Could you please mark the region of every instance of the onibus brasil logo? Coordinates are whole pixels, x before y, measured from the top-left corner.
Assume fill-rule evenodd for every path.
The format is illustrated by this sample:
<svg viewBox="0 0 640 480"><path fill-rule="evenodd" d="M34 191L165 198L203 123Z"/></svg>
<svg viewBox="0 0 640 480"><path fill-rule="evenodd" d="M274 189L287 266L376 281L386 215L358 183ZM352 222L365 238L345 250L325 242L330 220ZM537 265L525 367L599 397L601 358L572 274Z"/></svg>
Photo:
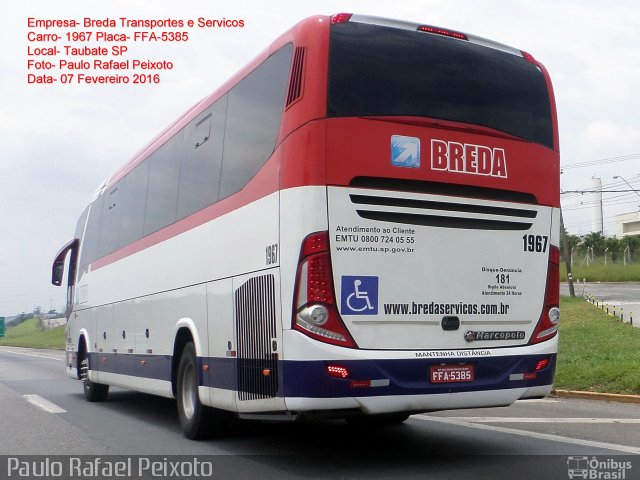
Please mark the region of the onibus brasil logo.
<svg viewBox="0 0 640 480"><path fill-rule="evenodd" d="M632 467L631 461L624 461L613 458L608 458L604 459L596 457L580 456L569 456L567 461L568 473L569 479L579 478L587 480L625 480L627 473Z"/></svg>

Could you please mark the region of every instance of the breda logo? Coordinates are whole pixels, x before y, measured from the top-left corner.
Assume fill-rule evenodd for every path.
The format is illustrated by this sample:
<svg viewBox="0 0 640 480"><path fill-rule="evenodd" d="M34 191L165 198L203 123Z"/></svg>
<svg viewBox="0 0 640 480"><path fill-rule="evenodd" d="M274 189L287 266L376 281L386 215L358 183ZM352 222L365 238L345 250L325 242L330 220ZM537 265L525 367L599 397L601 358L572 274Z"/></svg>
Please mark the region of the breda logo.
<svg viewBox="0 0 640 480"><path fill-rule="evenodd" d="M443 141L443 140L432 139L431 144L431 166L432 170L437 170L507 178L507 171L506 158L504 149L498 148L491 148L486 146Z"/></svg>

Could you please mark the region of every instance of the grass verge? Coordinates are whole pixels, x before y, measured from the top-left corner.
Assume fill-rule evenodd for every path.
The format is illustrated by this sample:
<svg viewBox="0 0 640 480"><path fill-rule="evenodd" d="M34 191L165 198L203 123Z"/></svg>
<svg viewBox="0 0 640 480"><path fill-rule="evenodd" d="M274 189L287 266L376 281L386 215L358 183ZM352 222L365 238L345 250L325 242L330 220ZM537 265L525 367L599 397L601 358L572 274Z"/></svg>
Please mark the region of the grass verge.
<svg viewBox="0 0 640 480"><path fill-rule="evenodd" d="M605 282L621 282L640 281L640 264L636 263L625 265L621 263L611 264L604 265L600 259L590 265L586 265L575 263L572 268L573 279L585 279L590 282L596 281ZM567 281L565 260L561 261L561 281Z"/></svg>
<svg viewBox="0 0 640 480"><path fill-rule="evenodd" d="M65 343L65 326L61 326L47 330L42 329L37 319L33 318L23 322L16 326L6 329L5 333L5 337L0 337L0 345L15 346L35 348L64 349Z"/></svg>
<svg viewBox="0 0 640 480"><path fill-rule="evenodd" d="M560 326L560 340L555 382L555 387L559 389L578 390L603 393L640 394L640 329L627 324L623 324L620 320L606 314L581 298L562 297L561 302L562 319Z"/></svg>

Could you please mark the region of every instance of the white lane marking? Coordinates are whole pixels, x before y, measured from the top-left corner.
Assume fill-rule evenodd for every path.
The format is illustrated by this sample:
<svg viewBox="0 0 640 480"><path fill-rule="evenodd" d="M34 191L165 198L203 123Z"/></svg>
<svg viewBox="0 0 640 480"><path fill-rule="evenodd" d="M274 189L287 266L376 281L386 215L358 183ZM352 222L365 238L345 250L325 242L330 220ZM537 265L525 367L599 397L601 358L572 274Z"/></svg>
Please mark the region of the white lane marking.
<svg viewBox="0 0 640 480"><path fill-rule="evenodd" d="M39 354L31 353L27 353L25 352L7 348L3 346L0 350L1 351L8 353L12 353L14 354L28 356L42 358L64 362L66 360L64 359L50 356Z"/></svg>
<svg viewBox="0 0 640 480"><path fill-rule="evenodd" d="M520 404L520 403L524 404L535 403L557 403L561 400L546 397L544 398L535 399L517 400L516 403Z"/></svg>
<svg viewBox="0 0 640 480"><path fill-rule="evenodd" d="M444 418L473 423L556 423L579 424L640 424L640 419L630 418L582 418L578 417L570 418L544 418L522 417L464 417L436 417L439 418Z"/></svg>
<svg viewBox="0 0 640 480"><path fill-rule="evenodd" d="M593 441L561 436L560 435L548 434L522 430L479 424L475 424L457 420L450 417L435 417L419 414L411 417L425 421L432 421L438 423L442 423L464 427L515 435L570 444L611 450L635 454L640 454L640 448L624 445ZM460 419L465 417L456 417Z"/></svg>
<svg viewBox="0 0 640 480"><path fill-rule="evenodd" d="M24 398L32 404L45 411L51 413L66 413L67 411L50 401L36 394L28 394L23 396Z"/></svg>

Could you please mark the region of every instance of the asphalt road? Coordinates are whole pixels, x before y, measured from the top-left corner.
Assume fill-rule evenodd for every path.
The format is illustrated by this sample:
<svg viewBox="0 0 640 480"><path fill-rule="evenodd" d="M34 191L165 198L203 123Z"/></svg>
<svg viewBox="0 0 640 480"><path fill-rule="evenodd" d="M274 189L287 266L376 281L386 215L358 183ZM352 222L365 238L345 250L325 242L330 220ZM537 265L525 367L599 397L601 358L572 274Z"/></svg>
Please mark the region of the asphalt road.
<svg viewBox="0 0 640 480"><path fill-rule="evenodd" d="M85 402L80 383L66 377L63 370L63 353L0 347L0 455L90 455L108 459L110 455L197 455L211 460L215 478L251 479L256 478L427 478L486 479L567 478L567 462L576 458L625 459L632 462L632 468L625 470L625 479L640 478L640 405L554 398L517 402L512 407L443 412L413 416L401 426L365 430L354 428L341 421L297 423L246 423L236 435L223 439L196 442L183 439L179 428L174 401L122 390L114 389L105 403Z"/></svg>
<svg viewBox="0 0 640 480"><path fill-rule="evenodd" d="M622 309L624 316L624 321L629 322L632 320L634 326L640 327L640 283L629 282L627 283L600 283L602 282L586 283L579 282L574 284L575 294L579 296L586 294L594 296L598 298L599 302L603 302L611 307L616 307L616 313L619 317ZM561 295L569 295L568 284L561 282Z"/></svg>

